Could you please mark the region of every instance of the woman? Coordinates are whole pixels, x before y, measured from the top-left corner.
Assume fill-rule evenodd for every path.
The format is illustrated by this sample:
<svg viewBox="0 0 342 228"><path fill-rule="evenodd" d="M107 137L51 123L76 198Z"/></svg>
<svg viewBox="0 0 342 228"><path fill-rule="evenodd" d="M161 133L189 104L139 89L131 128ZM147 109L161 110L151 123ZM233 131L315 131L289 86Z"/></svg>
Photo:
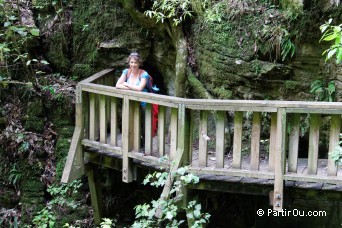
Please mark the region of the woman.
<svg viewBox="0 0 342 228"><path fill-rule="evenodd" d="M142 64L142 59L141 57L138 53L134 52L128 56L129 69L125 69L122 73L122 74L116 84L116 88L123 89L128 89L136 91L140 91L147 92L147 84L149 77L147 72L139 68ZM142 104L143 107L146 104Z"/></svg>
<svg viewBox="0 0 342 228"><path fill-rule="evenodd" d="M128 56L127 62L129 63L129 69L127 69L123 70L122 74L118 80L116 84L116 88L123 89L138 91L148 92L147 87L147 83L149 79L149 77L148 73L144 70L140 69L140 66L142 66L142 59L141 57L138 53L134 52ZM145 142L144 143L145 113L145 108L146 104L145 102L141 102L140 104L141 108L141 127L140 131L141 135L141 145L144 146Z"/></svg>

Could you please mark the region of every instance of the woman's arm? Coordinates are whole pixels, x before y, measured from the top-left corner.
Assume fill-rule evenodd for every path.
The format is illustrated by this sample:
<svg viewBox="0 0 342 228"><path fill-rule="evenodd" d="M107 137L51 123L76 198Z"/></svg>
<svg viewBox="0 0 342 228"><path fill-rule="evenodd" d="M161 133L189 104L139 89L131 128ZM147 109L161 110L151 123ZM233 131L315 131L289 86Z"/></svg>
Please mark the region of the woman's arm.
<svg viewBox="0 0 342 228"><path fill-rule="evenodd" d="M122 83L122 85L129 89L136 91L142 91L146 86L147 82L147 78L142 77L140 82L138 86L130 84L126 82Z"/></svg>
<svg viewBox="0 0 342 228"><path fill-rule="evenodd" d="M116 88L123 89L131 89L127 87L126 84L127 84L126 81L126 76L127 78L126 74L123 73L118 80L116 84Z"/></svg>

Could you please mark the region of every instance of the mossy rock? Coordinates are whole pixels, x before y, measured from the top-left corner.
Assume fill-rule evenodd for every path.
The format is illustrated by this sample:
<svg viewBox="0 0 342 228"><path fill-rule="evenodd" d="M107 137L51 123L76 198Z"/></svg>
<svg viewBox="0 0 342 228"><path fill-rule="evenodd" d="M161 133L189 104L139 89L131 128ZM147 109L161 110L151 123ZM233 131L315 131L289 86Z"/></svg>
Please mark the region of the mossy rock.
<svg viewBox="0 0 342 228"><path fill-rule="evenodd" d="M30 116L26 121L24 125L24 127L27 131L40 132L40 133L44 131L44 125L45 127L44 120L45 119L41 118L32 116Z"/></svg>
<svg viewBox="0 0 342 228"><path fill-rule="evenodd" d="M74 64L71 69L71 71L73 76L77 76L77 78L81 79L86 78L90 76L95 73L95 71L93 67L89 64Z"/></svg>

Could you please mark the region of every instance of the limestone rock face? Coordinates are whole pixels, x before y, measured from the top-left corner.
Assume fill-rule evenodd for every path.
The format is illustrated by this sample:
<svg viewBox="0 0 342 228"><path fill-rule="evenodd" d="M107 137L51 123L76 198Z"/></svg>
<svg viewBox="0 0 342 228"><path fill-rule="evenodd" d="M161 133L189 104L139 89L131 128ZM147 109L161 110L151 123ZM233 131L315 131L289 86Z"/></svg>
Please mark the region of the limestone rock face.
<svg viewBox="0 0 342 228"><path fill-rule="evenodd" d="M185 30L186 37L189 42L188 51L189 55L188 64L188 96L199 98L242 99L313 100L314 96L310 92L310 86L314 80L320 79L328 82L334 79L337 92L337 99L341 101L341 67L330 63L325 63L321 53L329 46L319 43L320 35L319 26L324 20L318 20L310 24L306 22L288 32L293 35L305 30L300 39L292 39L295 45L295 53L293 57L288 56L283 61L277 56L282 50L278 47L271 49L273 40L261 41L262 32L267 29L272 32L272 27L281 33L284 29L283 24L275 25L274 20L280 21L279 11L266 11L262 8L257 8L260 12L254 11L249 14L241 16L240 21L238 17L215 26L203 26L200 21L195 18ZM96 72L109 67L116 68L114 77L119 77L122 70L128 66L127 57L130 52L137 51L141 54L144 60L144 68L151 74L164 94L175 95L175 76L176 52L170 35L164 30L152 29L142 26L141 21L137 21L117 1L111 0L99 4L95 1L80 0L74 3L72 10L72 28L68 29L64 26L46 38L47 46L47 53L53 66L58 66L61 70L65 69L80 79L85 78ZM302 11L309 6L304 1L286 1L290 5L297 4ZM73 39L58 39L66 36L68 30ZM42 26L51 23L51 18Z"/></svg>

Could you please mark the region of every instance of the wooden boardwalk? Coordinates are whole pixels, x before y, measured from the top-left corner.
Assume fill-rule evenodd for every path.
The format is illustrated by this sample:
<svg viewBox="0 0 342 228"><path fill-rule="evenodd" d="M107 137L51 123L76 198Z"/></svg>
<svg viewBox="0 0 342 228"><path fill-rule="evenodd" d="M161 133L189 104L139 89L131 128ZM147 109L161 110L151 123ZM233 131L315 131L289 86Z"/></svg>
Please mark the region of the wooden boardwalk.
<svg viewBox="0 0 342 228"><path fill-rule="evenodd" d="M172 165L165 164L166 169L174 170L183 165L191 165L190 172L207 178L266 183L272 186L273 210L283 210L284 186L291 184L301 186L299 183L312 183L324 189L338 190L342 184L341 168L337 166L331 156L326 154L327 159L319 159L320 140L323 136L328 145L328 151L333 151L340 141L341 126L342 102L271 101L239 100L189 99L117 89L113 87L114 83L113 69L106 69L80 82L76 89L76 125L61 182L69 182L81 176L87 171L96 221L99 221L100 215L96 214L99 206L96 170L85 170L84 162L97 162L96 153L119 159L109 165L122 171L122 181L128 183L134 181L134 163L139 162L145 166L158 165L158 158L168 155ZM146 102L145 119L145 142L144 153L140 153L141 149L140 122L140 102ZM307 129L308 141L307 157L299 157L299 142L302 127ZM152 104L159 104L158 125L158 135L152 138ZM225 132L228 126L232 131L232 151L226 155L225 146ZM268 134L267 145L269 153L265 154L261 146L261 133ZM209 147L209 128L214 129L213 137L215 141ZM245 143L242 139L244 134L250 134L249 146L245 148ZM249 115L250 126L248 132L244 124L247 120ZM269 127L269 132L262 132L265 121ZM228 120L227 115L232 116L233 120ZM89 147L93 153L86 153ZM214 123L209 127L209 120ZM168 192L166 187L162 193ZM243 152L243 148L249 149Z"/></svg>

